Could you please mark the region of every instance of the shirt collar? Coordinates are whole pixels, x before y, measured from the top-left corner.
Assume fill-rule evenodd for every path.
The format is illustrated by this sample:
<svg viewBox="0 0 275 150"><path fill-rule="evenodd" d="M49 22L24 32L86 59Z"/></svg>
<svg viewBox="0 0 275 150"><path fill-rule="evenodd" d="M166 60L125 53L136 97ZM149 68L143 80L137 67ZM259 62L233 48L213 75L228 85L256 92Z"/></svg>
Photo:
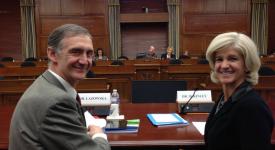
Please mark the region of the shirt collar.
<svg viewBox="0 0 275 150"><path fill-rule="evenodd" d="M60 82L65 88L66 90L69 94L71 96L74 98L76 98L77 93L75 89L65 80L60 76L51 70L49 69L48 71L54 75Z"/></svg>

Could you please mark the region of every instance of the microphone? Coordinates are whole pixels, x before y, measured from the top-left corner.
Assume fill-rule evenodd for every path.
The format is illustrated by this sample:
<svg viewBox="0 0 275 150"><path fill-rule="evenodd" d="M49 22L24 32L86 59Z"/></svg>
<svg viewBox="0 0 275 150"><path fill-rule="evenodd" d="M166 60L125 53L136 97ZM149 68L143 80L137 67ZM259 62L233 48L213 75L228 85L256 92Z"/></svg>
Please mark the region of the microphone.
<svg viewBox="0 0 275 150"><path fill-rule="evenodd" d="M193 94L192 95L185 104L181 105L181 114L186 114L187 112L188 109L189 111L189 107L187 106L194 96L197 90L199 90L199 88L195 88Z"/></svg>
<svg viewBox="0 0 275 150"><path fill-rule="evenodd" d="M200 83L198 88L195 88L193 93L192 95L185 104L181 104L179 109L180 109L181 113L180 111L181 114L186 114L188 112L205 112L209 113L212 109L214 105L214 102L211 101L210 103L209 101L197 103L196 102L194 103L190 101L194 98L194 97L197 91L201 89L201 90L205 90L207 85L204 83Z"/></svg>

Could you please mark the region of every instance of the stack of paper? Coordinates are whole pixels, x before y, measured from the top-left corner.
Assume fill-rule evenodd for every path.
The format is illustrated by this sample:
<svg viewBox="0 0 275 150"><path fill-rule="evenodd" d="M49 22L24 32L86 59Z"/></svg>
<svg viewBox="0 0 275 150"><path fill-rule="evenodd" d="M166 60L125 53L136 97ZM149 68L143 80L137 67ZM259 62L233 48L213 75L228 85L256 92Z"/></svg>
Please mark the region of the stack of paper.
<svg viewBox="0 0 275 150"><path fill-rule="evenodd" d="M84 114L86 122L87 129L89 125L95 125L100 127L103 128L106 126L106 120L102 118L96 118L91 115L90 112L86 111Z"/></svg>
<svg viewBox="0 0 275 150"><path fill-rule="evenodd" d="M113 125L109 126L107 122L107 126L105 128L105 133L137 133L139 128L140 120L141 119L131 119L133 120L128 120L127 119L126 124L125 126L121 125Z"/></svg>
<svg viewBox="0 0 275 150"><path fill-rule="evenodd" d="M152 123L153 125L158 126L185 126L189 124L188 121L185 120L180 116L176 113L170 113L166 114L147 114L147 116Z"/></svg>

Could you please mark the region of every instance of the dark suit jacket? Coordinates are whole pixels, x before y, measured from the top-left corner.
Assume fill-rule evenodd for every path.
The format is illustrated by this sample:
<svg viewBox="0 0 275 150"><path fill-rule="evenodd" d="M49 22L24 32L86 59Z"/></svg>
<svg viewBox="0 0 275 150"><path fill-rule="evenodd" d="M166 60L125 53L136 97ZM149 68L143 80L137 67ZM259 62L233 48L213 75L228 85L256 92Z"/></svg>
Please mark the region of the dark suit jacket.
<svg viewBox="0 0 275 150"><path fill-rule="evenodd" d="M268 107L260 96L251 88L247 82L244 82L240 87L223 106L215 115L217 104L213 109L213 110L210 114L205 127L205 141L206 145L209 150L271 150L271 136L273 128L273 121L272 114Z"/></svg>
<svg viewBox="0 0 275 150"><path fill-rule="evenodd" d="M80 106L77 102L76 99L70 96L60 82L48 71L46 71L27 89L19 101L13 114L10 127L9 146L9 150L77 150L86 150L91 149L95 150L108 149L110 148L108 142L102 138L95 138L93 141L88 134L85 125L85 120Z"/></svg>
<svg viewBox="0 0 275 150"><path fill-rule="evenodd" d="M165 53L161 55L161 59L167 59L167 53ZM171 58L169 59L175 59L176 58L175 54L171 54Z"/></svg>

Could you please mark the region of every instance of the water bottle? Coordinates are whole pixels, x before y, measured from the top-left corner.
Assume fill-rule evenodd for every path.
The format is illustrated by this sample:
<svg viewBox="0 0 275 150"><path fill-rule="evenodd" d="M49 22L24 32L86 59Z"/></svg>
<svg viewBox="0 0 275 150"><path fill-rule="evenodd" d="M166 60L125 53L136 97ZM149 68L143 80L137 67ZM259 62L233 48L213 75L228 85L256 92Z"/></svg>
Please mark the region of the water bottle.
<svg viewBox="0 0 275 150"><path fill-rule="evenodd" d="M110 116L119 116L119 101L120 103L119 95L117 91L117 89L113 89L113 91L111 95L111 103L110 112Z"/></svg>

